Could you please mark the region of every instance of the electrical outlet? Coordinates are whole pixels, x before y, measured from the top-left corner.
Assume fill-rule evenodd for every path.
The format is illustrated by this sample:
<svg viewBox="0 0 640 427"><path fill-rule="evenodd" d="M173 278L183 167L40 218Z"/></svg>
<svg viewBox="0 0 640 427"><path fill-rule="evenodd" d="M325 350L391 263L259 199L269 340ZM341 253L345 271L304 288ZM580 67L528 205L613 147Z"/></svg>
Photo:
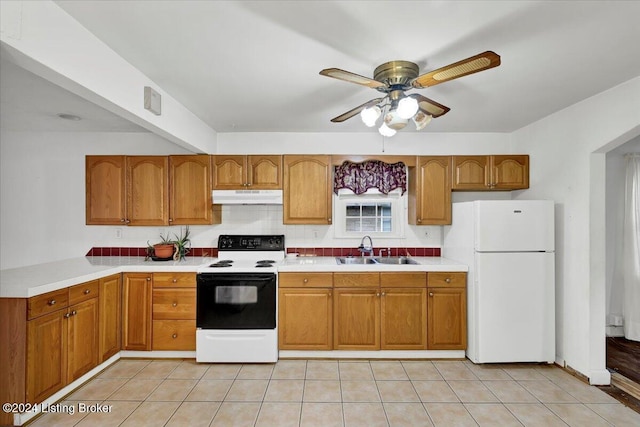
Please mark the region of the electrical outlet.
<svg viewBox="0 0 640 427"><path fill-rule="evenodd" d="M317 230L313 230L312 232L313 234L313 236L316 240L319 236L319 234Z"/></svg>
<svg viewBox="0 0 640 427"><path fill-rule="evenodd" d="M117 239L121 239L122 237L122 229L120 228L116 228L115 231L115 238Z"/></svg>

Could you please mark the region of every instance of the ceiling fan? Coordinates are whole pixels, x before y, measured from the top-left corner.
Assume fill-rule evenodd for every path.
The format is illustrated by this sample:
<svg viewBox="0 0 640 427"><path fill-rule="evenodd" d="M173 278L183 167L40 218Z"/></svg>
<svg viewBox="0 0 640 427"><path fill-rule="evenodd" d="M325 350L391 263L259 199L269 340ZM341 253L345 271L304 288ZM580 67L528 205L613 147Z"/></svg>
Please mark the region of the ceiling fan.
<svg viewBox="0 0 640 427"><path fill-rule="evenodd" d="M430 72L419 75L419 68L415 63L407 61L393 61L382 64L375 68L373 75L373 79L336 68L329 68L322 70L319 74L375 89L387 95L383 97L373 99L330 120L335 123L344 121L360 113L365 124L370 127L374 126L378 118L384 113L384 121L379 129L380 133L386 136L393 136L397 130L404 128L410 119L415 122L417 130L424 128L433 117L439 117L447 113L451 109L420 94L404 94L408 90L425 88L471 74L489 69L500 65L500 56L491 51L487 51Z"/></svg>

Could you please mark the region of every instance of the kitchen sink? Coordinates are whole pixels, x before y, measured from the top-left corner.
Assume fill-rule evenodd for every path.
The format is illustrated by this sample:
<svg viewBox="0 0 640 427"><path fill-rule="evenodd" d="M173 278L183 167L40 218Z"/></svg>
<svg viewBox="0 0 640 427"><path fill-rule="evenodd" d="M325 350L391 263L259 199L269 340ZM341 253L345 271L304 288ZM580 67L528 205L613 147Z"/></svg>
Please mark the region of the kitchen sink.
<svg viewBox="0 0 640 427"><path fill-rule="evenodd" d="M340 264L354 265L355 264L386 264L391 265L414 264L420 264L411 258L399 256L401 257L336 257L337 263Z"/></svg>

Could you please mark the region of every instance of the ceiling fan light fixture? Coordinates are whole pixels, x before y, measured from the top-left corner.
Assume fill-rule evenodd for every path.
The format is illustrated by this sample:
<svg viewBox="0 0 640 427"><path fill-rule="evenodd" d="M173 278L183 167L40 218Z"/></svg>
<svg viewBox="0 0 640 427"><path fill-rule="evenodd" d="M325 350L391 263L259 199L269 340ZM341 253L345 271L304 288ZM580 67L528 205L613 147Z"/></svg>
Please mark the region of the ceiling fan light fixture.
<svg viewBox="0 0 640 427"><path fill-rule="evenodd" d="M408 124L408 119L403 118L398 115L397 110L391 109L385 116L384 121L385 125L392 129L396 131L404 128Z"/></svg>
<svg viewBox="0 0 640 427"><path fill-rule="evenodd" d="M411 97L403 97L398 103L397 110L397 114L400 118L405 119L409 119L413 117L417 113L419 108L418 101Z"/></svg>
<svg viewBox="0 0 640 427"><path fill-rule="evenodd" d="M387 123L382 123L382 124L379 129L379 133L383 136L387 137L391 137L395 135L396 134L396 130L390 128L385 124Z"/></svg>
<svg viewBox="0 0 640 427"><path fill-rule="evenodd" d="M426 127L429 123L433 117L429 114L427 114L422 111L418 111L413 118L413 122L414 122L416 126L416 130L421 130Z"/></svg>
<svg viewBox="0 0 640 427"><path fill-rule="evenodd" d="M371 127L375 126L377 120L381 114L381 110L376 104L372 107L366 108L362 110L360 114L362 120L366 126Z"/></svg>

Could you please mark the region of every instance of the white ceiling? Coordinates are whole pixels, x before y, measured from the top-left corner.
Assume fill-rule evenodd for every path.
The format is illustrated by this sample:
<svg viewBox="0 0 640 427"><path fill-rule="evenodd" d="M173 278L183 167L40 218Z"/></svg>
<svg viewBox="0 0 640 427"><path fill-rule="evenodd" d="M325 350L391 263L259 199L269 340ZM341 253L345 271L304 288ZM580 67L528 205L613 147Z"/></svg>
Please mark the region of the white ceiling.
<svg viewBox="0 0 640 427"><path fill-rule="evenodd" d="M390 60L408 60L417 63L423 73L490 49L501 55L502 66L419 91L424 95L451 108L448 114L431 122L423 132L510 132L577 102L640 75L639 27L640 1L251 1L59 1L55 1L90 31L218 132L250 131L261 132L373 132L356 117L337 125L328 120L378 95L378 91L318 75L322 68L335 67L371 77L375 66Z"/></svg>

